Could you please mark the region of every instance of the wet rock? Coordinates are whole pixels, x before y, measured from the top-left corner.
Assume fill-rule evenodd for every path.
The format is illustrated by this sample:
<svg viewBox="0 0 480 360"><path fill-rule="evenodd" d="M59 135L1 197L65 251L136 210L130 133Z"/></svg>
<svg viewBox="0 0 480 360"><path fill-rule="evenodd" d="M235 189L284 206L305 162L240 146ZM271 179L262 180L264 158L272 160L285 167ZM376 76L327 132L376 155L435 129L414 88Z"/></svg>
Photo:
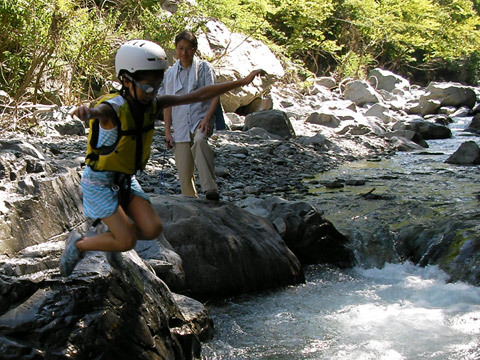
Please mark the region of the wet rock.
<svg viewBox="0 0 480 360"><path fill-rule="evenodd" d="M480 164L480 149L476 142L472 141L468 141L463 143L462 143L460 147L444 162L448 163L462 165L473 165Z"/></svg>
<svg viewBox="0 0 480 360"><path fill-rule="evenodd" d="M474 133L480 134L480 114L476 114L473 118L470 123L466 129L466 131Z"/></svg>
<svg viewBox="0 0 480 360"><path fill-rule="evenodd" d="M301 201L295 202L290 202L277 197L271 197L266 199L246 198L240 205L250 212L259 216L264 216L272 222L289 247L295 254L303 264L330 264L343 268L347 268L354 265L354 256L352 251L349 247L349 241L346 237L336 230L332 224L322 216L322 212L317 210L313 205Z"/></svg>
<svg viewBox="0 0 480 360"><path fill-rule="evenodd" d="M410 130L415 132L421 135L425 140L432 139L443 139L450 138L452 135L451 131L448 127L420 119L414 119L403 124L401 127L406 130Z"/></svg>
<svg viewBox="0 0 480 360"><path fill-rule="evenodd" d="M397 151L406 152L410 151L423 149L425 147L429 147L427 143L423 141L426 145L427 146L423 146L414 141L409 140L406 136L395 136L395 134L388 134L389 137L392 145Z"/></svg>
<svg viewBox="0 0 480 360"><path fill-rule="evenodd" d="M428 144L420 133L416 132L417 131L402 129L404 130L397 130L387 133L386 137L394 139L397 138L397 142L395 146L399 151L407 151L422 148L428 148ZM404 139L398 139L402 137ZM401 149L404 148L404 150Z"/></svg>
<svg viewBox="0 0 480 360"><path fill-rule="evenodd" d="M194 333L198 336L199 340L203 342L212 339L214 335L214 325L212 320L209 315L209 313L205 306L200 302L189 297L182 295L173 293L173 296L184 318L191 326L194 330Z"/></svg>
<svg viewBox="0 0 480 360"><path fill-rule="evenodd" d="M332 181L325 181L321 183L327 188L330 189L336 189L343 188L344 186L344 182L341 180L334 180Z"/></svg>
<svg viewBox="0 0 480 360"><path fill-rule="evenodd" d="M200 337L207 326L191 326L184 316L174 297L168 288L137 255L134 251L124 253L112 253L106 257L103 253L87 253L70 278L59 278L57 268L41 272L7 277L1 274L0 293L4 306L0 316L0 348L3 359L35 359L39 358L58 359L90 359L94 358L125 359L187 359L200 358ZM199 313L198 308L191 311ZM49 256L48 252L42 255Z"/></svg>

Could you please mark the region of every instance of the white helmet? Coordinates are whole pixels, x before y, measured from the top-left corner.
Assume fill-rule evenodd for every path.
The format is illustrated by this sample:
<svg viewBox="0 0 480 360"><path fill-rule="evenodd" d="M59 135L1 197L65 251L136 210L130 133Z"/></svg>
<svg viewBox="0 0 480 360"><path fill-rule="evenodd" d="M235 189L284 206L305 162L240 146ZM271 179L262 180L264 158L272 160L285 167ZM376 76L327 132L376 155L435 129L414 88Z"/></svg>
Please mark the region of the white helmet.
<svg viewBox="0 0 480 360"><path fill-rule="evenodd" d="M117 77L119 76L121 71L125 70L131 73L141 70L165 70L168 65L166 54L162 47L155 43L147 40L130 40L122 45L116 53L115 62L115 68Z"/></svg>

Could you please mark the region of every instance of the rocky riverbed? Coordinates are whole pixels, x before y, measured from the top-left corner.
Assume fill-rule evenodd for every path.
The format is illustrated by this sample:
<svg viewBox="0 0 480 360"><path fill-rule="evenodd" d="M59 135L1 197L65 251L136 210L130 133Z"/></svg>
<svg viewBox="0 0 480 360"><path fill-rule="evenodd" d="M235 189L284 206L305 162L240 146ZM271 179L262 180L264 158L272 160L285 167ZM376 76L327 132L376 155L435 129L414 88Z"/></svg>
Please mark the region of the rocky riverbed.
<svg viewBox="0 0 480 360"><path fill-rule="evenodd" d="M464 118L471 122L466 131L472 134L479 133L479 88L452 83L433 83L426 87L420 87L397 75L381 69L373 69L366 80L347 80L340 82L331 77L314 78L307 86L298 86L285 81L285 69L264 44L228 33L222 24L208 23L206 39L200 39L202 55L211 55L228 45L235 50L222 57L216 66L220 80L229 80L258 67L264 68L270 76L256 80L249 86L222 96L228 130L217 131L212 137L221 201L182 198L171 152L163 146L163 122L157 122L151 161L138 178L164 222L164 233L155 241L139 242L135 250L120 254L88 253L69 279L60 277L57 263L70 229L99 232L107 230L100 226L94 229L83 216L79 180L83 169L87 135L83 123L69 116L70 107L34 106L28 130L16 132L14 117L0 139L0 352L5 359L113 358L118 359L187 359L200 357L201 341L212 337L213 325L200 300L225 297L304 282L303 265L319 263L348 268L359 262L366 263L356 250L360 237L351 238L323 216L322 207L310 203L312 187L332 188L361 185L362 179L320 179L319 174L356 160L380 161L400 152L428 152L429 142L452 137L450 126L453 118ZM427 231L419 238L416 231L403 231L400 261L407 259L420 264L438 263L451 273L453 279L479 284L478 229L470 223L474 213L465 215L469 225L459 238L452 231L438 241ZM465 141L465 145L446 160L454 166L478 171L479 151L476 141ZM373 241L359 245L373 252L383 252L384 248ZM384 261L395 259L396 254L389 252ZM336 197L332 195L324 201L336 204ZM3 92L0 97L5 104L11 102ZM374 198L379 195L374 192L363 194Z"/></svg>
<svg viewBox="0 0 480 360"><path fill-rule="evenodd" d="M201 341L211 337L213 327L203 306L197 300L229 296L303 282L302 264L325 263L348 268L360 260L352 242L323 217L321 208L305 201L311 194L312 185L328 188L342 187L346 181L338 178L318 180L318 175L352 161L363 159L374 162L387 158L400 151L428 151L428 140L452 137L449 127L452 117L464 117L472 123L467 127L471 134L478 132L478 89L455 84L434 84L429 88L414 87L397 75L376 68L368 81L353 81L341 86L330 78L320 78L309 88L271 87L268 101L253 101L243 109L247 116L226 112L228 130L217 131L211 140L216 156L216 172L222 198L220 203L181 197L172 153L163 146L163 124L158 122L151 160L145 172L138 176L165 224L164 234L155 242L139 242L136 250L123 254L89 253L69 279L61 278L58 273L58 258L69 230L75 228L85 231L106 231L101 227L89 230L90 222L83 218L79 182L86 143L86 131L82 123L68 115L69 108L53 108L36 114L36 125L25 133L5 132L0 143L0 226L2 255L0 259L0 348L7 358L88 358L94 356L113 356L120 358L154 358L199 358ZM476 232L470 226L467 235L462 240L450 235L439 243L414 238L414 233L406 231L401 258L421 263L426 252L452 272L453 279L469 281L478 285ZM467 146L448 161L476 170L479 159L476 141L466 141ZM383 253L382 247L370 242L362 245ZM397 254L388 253L384 261L391 261ZM458 260L470 266L457 267ZM327 200L335 203L335 195Z"/></svg>

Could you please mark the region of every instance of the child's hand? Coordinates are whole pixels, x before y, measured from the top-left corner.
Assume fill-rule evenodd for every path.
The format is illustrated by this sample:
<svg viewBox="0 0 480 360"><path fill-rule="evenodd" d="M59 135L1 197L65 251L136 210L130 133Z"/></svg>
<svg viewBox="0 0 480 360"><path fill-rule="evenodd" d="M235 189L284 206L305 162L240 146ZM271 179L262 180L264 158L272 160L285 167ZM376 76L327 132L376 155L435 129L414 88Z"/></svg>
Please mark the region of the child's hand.
<svg viewBox="0 0 480 360"><path fill-rule="evenodd" d="M90 119L92 115L92 112L89 106L85 105L81 105L73 110L70 114L73 116L76 116L81 120L85 122L88 122Z"/></svg>

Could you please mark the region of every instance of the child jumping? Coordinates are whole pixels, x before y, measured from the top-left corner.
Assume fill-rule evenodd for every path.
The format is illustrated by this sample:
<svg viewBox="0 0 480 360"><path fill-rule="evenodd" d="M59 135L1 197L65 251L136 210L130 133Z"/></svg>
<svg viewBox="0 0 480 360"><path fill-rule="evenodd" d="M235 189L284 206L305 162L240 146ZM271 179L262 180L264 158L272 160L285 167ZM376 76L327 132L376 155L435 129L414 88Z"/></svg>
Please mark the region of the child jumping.
<svg viewBox="0 0 480 360"><path fill-rule="evenodd" d="M115 62L115 70L122 87L119 93L106 95L92 108L82 104L72 112L83 121L89 121L89 134L87 146L86 165L81 181L85 217L101 219L110 232L90 237L84 236L74 230L69 233L60 261L60 271L62 276L70 276L85 251L128 251L135 247L137 239L151 240L156 238L162 233L162 222L154 210L147 195L142 189L134 175L138 171L144 169L149 158L154 129L155 120L165 107L204 101L213 98L231 90L249 84L256 76L265 73L261 70L254 70L246 77L238 80L211 85L183 95L167 95L161 96L157 94L162 82L168 64L165 52L158 44L144 40L132 40L123 44L116 53Z"/></svg>

